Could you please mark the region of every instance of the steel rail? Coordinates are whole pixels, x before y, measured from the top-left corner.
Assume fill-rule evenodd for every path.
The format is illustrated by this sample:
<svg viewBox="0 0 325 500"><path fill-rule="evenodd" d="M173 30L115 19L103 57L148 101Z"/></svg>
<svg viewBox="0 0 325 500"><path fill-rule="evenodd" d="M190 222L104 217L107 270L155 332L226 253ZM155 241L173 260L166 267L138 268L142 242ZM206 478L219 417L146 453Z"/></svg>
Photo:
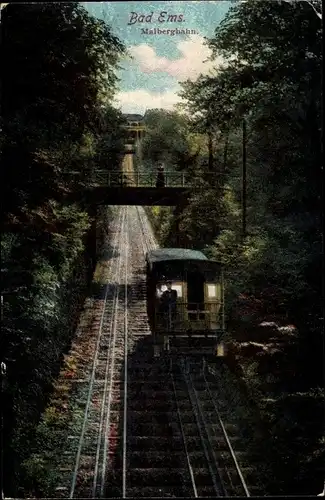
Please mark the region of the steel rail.
<svg viewBox="0 0 325 500"><path fill-rule="evenodd" d="M122 488L122 492L123 498L126 498L126 474L127 432L127 393L128 385L127 387L128 379L128 300L127 293L128 287L127 283L128 267L128 253L129 247L128 228L128 224L127 222L126 238L126 242L125 249L126 247L125 268L125 289L124 306L125 310L124 319L124 406L123 413L124 411L123 420L123 471ZM126 207L126 216L128 222L128 210Z"/></svg>
<svg viewBox="0 0 325 500"><path fill-rule="evenodd" d="M213 457L216 461L212 445L204 418L201 411L200 405L193 383L190 373L188 378L183 371L183 376L187 386L189 395L196 419L201 441L203 447L207 462L214 489L218 496L224 496L224 491L220 491L220 489L213 470L211 463L211 459L209 456L209 452L206 441L203 436L202 427L203 427L208 439L210 451L212 451ZM201 420L203 425L200 424L200 420L199 416L200 414Z"/></svg>
<svg viewBox="0 0 325 500"><path fill-rule="evenodd" d="M127 374L128 368L127 363L128 335L128 315L127 278L129 269L128 260L128 254L129 242L127 234L129 229L125 229L125 236L126 240L123 245L126 250L125 257L125 272L124 270L125 279L124 316L123 314L124 330L124 396L123 419L123 444L122 477L122 492L123 498L126 498L126 493L127 453ZM104 454L102 471L101 490L101 497L103 496L104 490L106 466L109 429L110 410L112 395L112 390L114 371L115 359L114 355L115 349L116 334L117 326L117 313L114 316L114 323L113 342L111 360L111 367L110 388L108 392L108 409L106 414L104 447ZM127 208L125 208L126 212L125 217L125 228L128 228L128 213ZM145 251L145 231L143 231L143 237L141 241ZM140 214L139 213L140 224L143 224ZM119 263L121 265L122 254ZM119 275L119 270L117 274Z"/></svg>
<svg viewBox="0 0 325 500"><path fill-rule="evenodd" d="M194 476L193 469L191 465L190 459L187 447L186 439L185 435L181 416L178 402L177 395L174 378L172 371L170 373L171 377L174 394L177 411L179 422L184 448L184 449L186 456L187 464L191 480L192 487L193 489L195 499L196 498L198 497L197 489ZM172 366L171 364L171 368L172 370Z"/></svg>
<svg viewBox="0 0 325 500"><path fill-rule="evenodd" d="M222 468L222 469L226 474L232 488L235 489L235 487L233 484L233 482L226 466L222 467L218 467L218 463L216 460L216 465L219 470ZM228 492L224 482L221 477L221 475L220 474L220 478L222 482L226 497L227 495L228 497ZM213 433L216 438L217 436L216 432L214 428L214 427L212 427ZM202 374L204 375L204 370L205 366L203 366ZM210 401L211 399L211 393L210 395Z"/></svg>
<svg viewBox="0 0 325 500"><path fill-rule="evenodd" d="M246 484L245 480L241 471L236 457L228 436L221 417L216 404L215 399L212 394L209 384L205 376L205 374L203 374L203 375L210 398L214 406L218 421L225 439L232 458L243 488L246 496L250 498L250 494Z"/></svg>
<svg viewBox="0 0 325 500"><path fill-rule="evenodd" d="M114 345L116 329L115 319L118 313L118 294L119 296L118 286L114 286L114 291L112 309L109 333L109 348L107 354L105 369L105 377L103 397L101 407L100 427L98 433L96 456L93 483L93 496L96 496L97 485L99 481L102 482L99 477L99 469L100 453L105 436L105 429L104 425L106 404L108 391L107 390L108 385L109 369L112 364L112 359L114 351ZM118 283L121 265L121 254L118 259L117 268L115 275L115 282L116 280ZM120 228L121 228L121 238L123 233L125 222L125 210L122 210L123 216ZM110 402L106 410L110 412ZM101 467L105 469L105 464L103 463Z"/></svg>
<svg viewBox="0 0 325 500"><path fill-rule="evenodd" d="M127 427L127 394L128 372L128 317L127 313L128 309L128 303L127 292L125 295L125 303L124 330L125 339L124 362L124 398L123 421L123 443L122 476L122 497L127 499ZM143 254L145 256L148 249L156 245L153 236L151 240L148 236L148 231L145 231L145 226L142 215L140 213L139 207L135 207L142 237L140 238ZM128 266L128 259L126 259L126 269L125 276L127 276ZM129 240L127 240L128 246L129 244Z"/></svg>
<svg viewBox="0 0 325 500"><path fill-rule="evenodd" d="M221 487L221 492L218 485L218 492L219 496L227 496L227 492L219 471L220 468L218 464L218 460L217 460L212 442L210 432L208 428L208 425L204 416L197 392L194 386L194 383L191 375L189 373L189 377L195 398L197 403L197 407L199 411L203 425L209 444L210 451L212 455L216 471L218 475L218 479Z"/></svg>
<svg viewBox="0 0 325 500"><path fill-rule="evenodd" d="M104 391L101 408L100 426L97 441L96 461L93 482L93 497L96 497L96 492L98 480L98 475L100 455L102 444L104 428L105 413L107 388L108 382L108 378L110 363L109 364L111 350L112 334L113 324L114 318L117 312L118 294L117 287L115 287L114 291L112 311L110 326L109 342L109 346L106 364L105 369L104 387Z"/></svg>
<svg viewBox="0 0 325 500"><path fill-rule="evenodd" d="M115 359L116 336L117 328L118 314L116 314L114 318L114 326L113 347L111 365L110 385L108 395L108 407L106 415L105 426L104 425L105 431L104 441L103 458L103 463L101 479L101 485L100 494L102 498L104 493L105 480L106 466L107 462L108 446L110 426L110 410L112 399L112 391L114 375ZM122 255L120 255L120 264L122 260ZM126 219L126 210L124 206L125 213L124 214Z"/></svg>
<svg viewBox="0 0 325 500"><path fill-rule="evenodd" d="M92 393L95 378L96 366L102 332L105 313L106 306L109 287L108 282L105 287L105 291L103 308L99 327L96 345L95 350L95 354L93 363L92 368L91 377L89 385L88 394L84 415L83 423L79 441L75 465L72 480L69 497L70 499L73 498L74 493L75 489L79 466L84 437ZM117 247L119 237L122 233L122 229L123 217L122 210L119 214L119 220L122 222L119 225L121 231L115 233L113 248ZM113 264L112 262L109 270L111 271Z"/></svg>
<svg viewBox="0 0 325 500"><path fill-rule="evenodd" d="M231 487L235 490L235 486L234 485L230 474L229 473L227 466L220 467L219 468L217 463L216 462L217 467L220 471L221 468L225 473L227 476ZM225 487L225 483L226 482L222 481L224 488L226 497L227 496L229 496L227 488ZM217 436L215 429L212 426L213 433L216 438ZM220 477L221 479L221 476Z"/></svg>

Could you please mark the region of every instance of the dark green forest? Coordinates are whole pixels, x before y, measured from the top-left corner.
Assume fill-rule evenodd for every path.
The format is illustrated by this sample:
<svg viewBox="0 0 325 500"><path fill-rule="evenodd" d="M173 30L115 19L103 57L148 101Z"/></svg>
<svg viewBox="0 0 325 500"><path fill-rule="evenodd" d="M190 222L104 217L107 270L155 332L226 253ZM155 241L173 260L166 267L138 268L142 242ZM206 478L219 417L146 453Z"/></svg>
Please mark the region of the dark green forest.
<svg viewBox="0 0 325 500"><path fill-rule="evenodd" d="M1 126L2 180L3 178L1 261L2 292L3 297L1 351L7 366L6 378L3 383L4 417L4 491L6 496L23 496L24 475L21 465L29 455L36 425L47 401L63 358L69 347L92 276L96 259L96 223L94 211L82 198L76 204L74 195L90 184L95 166L100 162L108 169L118 168L120 161L120 152L124 145L121 114L110 105L117 85L116 70L124 47L103 21L96 20L76 3L11 4L2 10L1 29L2 93Z"/></svg>
<svg viewBox="0 0 325 500"><path fill-rule="evenodd" d="M198 249L225 264L228 341L227 363L245 387L248 399L254 404L264 434L251 441L251 453L258 453L268 465L261 472L265 495L307 494L322 487L325 453L324 422L323 257L322 234L322 22L307 2L250 1L234 5L208 41L215 61L221 55L226 63L209 76L201 76L195 81L182 82L182 104L177 111L147 110L144 119L147 129L135 161L136 167L154 171L156 161L164 161L167 169L184 172L189 178L198 178L205 189L194 193L178 212L169 207L149 207L148 214L161 245ZM41 494L26 467L35 439L35 430L51 394L65 354L69 349L98 258L98 228L106 224L109 214L102 218L78 194L91 185L97 165L106 170L119 168L125 140L122 115L112 104L119 82L115 75L125 48L107 24L90 16L78 2L11 4L1 11L1 46L2 76L1 131L2 209L1 270L2 322L1 351L8 370L2 382L4 470L4 495L12 497ZM246 168L246 223L243 228L243 160Z"/></svg>

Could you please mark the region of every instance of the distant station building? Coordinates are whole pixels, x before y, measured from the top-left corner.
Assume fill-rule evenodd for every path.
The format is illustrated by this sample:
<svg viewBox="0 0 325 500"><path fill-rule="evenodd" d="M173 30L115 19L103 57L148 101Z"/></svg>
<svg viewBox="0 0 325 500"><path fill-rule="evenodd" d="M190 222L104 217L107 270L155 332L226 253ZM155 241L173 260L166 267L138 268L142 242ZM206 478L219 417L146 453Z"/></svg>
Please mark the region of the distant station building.
<svg viewBox="0 0 325 500"><path fill-rule="evenodd" d="M126 127L129 133L128 137L132 143L139 141L143 136L145 132L144 118L142 115L138 114L123 114L124 118L128 121Z"/></svg>

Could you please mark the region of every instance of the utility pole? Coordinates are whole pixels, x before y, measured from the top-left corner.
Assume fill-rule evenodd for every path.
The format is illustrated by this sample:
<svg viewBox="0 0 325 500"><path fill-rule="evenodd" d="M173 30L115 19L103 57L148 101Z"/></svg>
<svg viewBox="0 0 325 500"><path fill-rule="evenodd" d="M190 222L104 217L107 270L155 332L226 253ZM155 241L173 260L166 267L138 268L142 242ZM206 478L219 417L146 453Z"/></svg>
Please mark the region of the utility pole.
<svg viewBox="0 0 325 500"><path fill-rule="evenodd" d="M247 188L247 183L246 160L246 146L247 138L246 125L246 121L243 117L242 128L242 184L242 241L244 241L246 234L246 223L247 213L246 215L247 208L246 204Z"/></svg>
<svg viewBox="0 0 325 500"><path fill-rule="evenodd" d="M207 136L208 142L207 140L208 150L208 174L209 184L213 184L214 179L215 175L215 172L213 172L213 116L212 108L209 106L206 118ZM213 179L211 179L212 173L213 173Z"/></svg>
<svg viewBox="0 0 325 500"><path fill-rule="evenodd" d="M213 143L212 134L211 130L209 130L208 135L208 168L210 174L213 170Z"/></svg>

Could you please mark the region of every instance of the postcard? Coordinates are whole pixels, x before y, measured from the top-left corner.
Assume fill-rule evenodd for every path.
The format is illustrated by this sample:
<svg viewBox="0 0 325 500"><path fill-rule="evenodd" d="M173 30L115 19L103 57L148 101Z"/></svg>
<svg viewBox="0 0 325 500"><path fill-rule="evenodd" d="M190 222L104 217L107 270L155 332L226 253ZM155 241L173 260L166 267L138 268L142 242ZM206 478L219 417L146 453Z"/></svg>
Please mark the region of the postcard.
<svg viewBox="0 0 325 500"><path fill-rule="evenodd" d="M322 12L319 0L232 0L53 2L2 3L0 11L2 60L1 147L4 194L3 203L1 318L2 322L1 378L3 401L1 418L3 498L115 498L324 496L323 284L320 271L323 265L322 206Z"/></svg>

